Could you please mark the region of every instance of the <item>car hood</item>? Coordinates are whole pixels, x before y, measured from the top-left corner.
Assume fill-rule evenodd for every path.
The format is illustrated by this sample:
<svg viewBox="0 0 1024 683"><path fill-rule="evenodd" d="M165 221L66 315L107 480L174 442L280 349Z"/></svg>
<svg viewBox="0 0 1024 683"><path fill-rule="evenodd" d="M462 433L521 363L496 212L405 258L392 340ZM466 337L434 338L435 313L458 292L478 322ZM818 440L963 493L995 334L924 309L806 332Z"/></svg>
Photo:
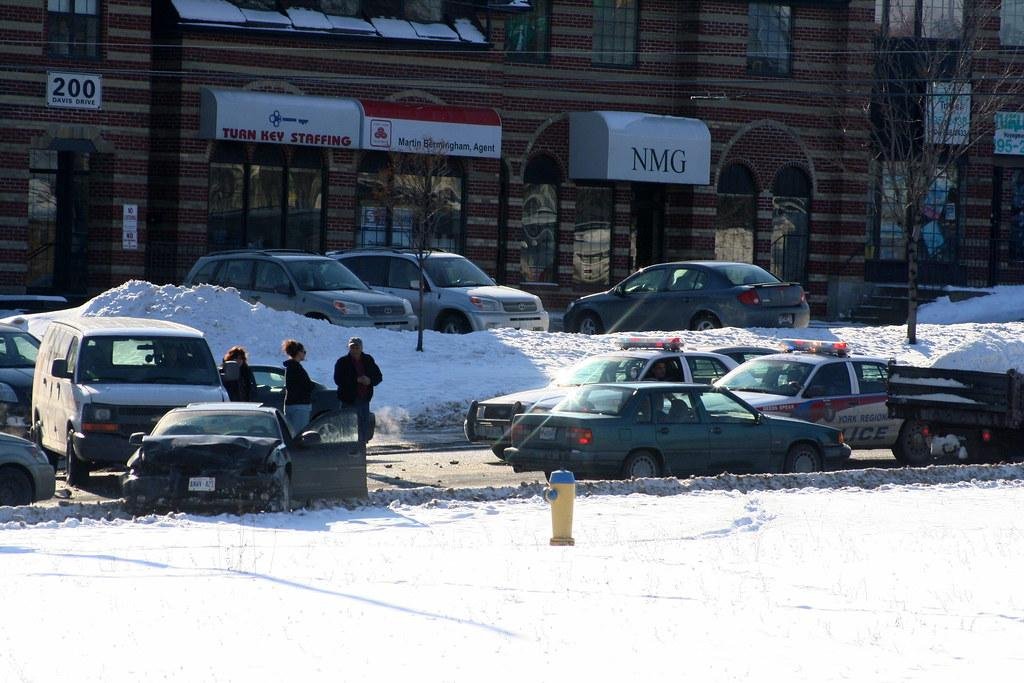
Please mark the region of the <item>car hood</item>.
<svg viewBox="0 0 1024 683"><path fill-rule="evenodd" d="M328 301L340 300L360 304L367 306L374 305L397 306L400 310L404 310L405 300L396 296L372 290L350 290L307 291L303 293L306 297L321 299Z"/></svg>
<svg viewBox="0 0 1024 683"><path fill-rule="evenodd" d="M179 407L190 403L209 402L222 402L227 400L227 393L220 385L137 384L101 383L79 385L84 396L89 400L111 405L134 405ZM153 386L160 386L160 391L154 391Z"/></svg>
<svg viewBox="0 0 1024 683"><path fill-rule="evenodd" d="M575 387L548 386L543 388L518 392L497 397L480 402L481 404L496 405L510 405L519 402L526 408L538 402L542 401L546 403L553 400L557 402Z"/></svg>
<svg viewBox="0 0 1024 683"><path fill-rule="evenodd" d="M208 435L147 436L136 454L128 464L132 472L163 471L170 469L182 469L194 474L215 471L241 471L257 469L264 464L280 442L278 438Z"/></svg>
<svg viewBox="0 0 1024 683"><path fill-rule="evenodd" d="M471 296L485 297L498 300L504 302L525 302L534 303L535 299L533 295L511 287L496 285L492 286L452 287L441 288L445 291L462 291Z"/></svg>

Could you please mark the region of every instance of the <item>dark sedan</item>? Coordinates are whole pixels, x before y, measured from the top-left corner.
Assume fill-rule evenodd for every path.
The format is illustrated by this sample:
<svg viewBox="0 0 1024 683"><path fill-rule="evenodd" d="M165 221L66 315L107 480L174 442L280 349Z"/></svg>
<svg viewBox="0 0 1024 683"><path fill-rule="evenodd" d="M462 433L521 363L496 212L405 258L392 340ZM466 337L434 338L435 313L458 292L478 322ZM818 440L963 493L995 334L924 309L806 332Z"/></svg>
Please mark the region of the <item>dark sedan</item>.
<svg viewBox="0 0 1024 683"><path fill-rule="evenodd" d="M659 477L729 472L743 473L811 472L823 469L824 464L847 459L851 453L840 430L789 418L769 417L755 410L727 390L694 384L640 382L636 383L586 385L572 392L549 413L528 413L517 416L512 425L512 447L504 451L505 460L518 472L566 469L583 476Z"/></svg>
<svg viewBox="0 0 1024 683"><path fill-rule="evenodd" d="M128 471L122 478L122 492L130 511L177 509L260 509L285 510L313 499L363 497L367 496L365 446L359 442L355 413L335 410L315 418L299 435L292 436L281 413L275 408L249 403L200 403L169 411L157 424L150 435L134 434L131 440L138 449L128 462Z"/></svg>
<svg viewBox="0 0 1024 683"><path fill-rule="evenodd" d="M0 324L0 430L18 436L26 436L28 431L28 419L35 362L40 342L32 335L13 325Z"/></svg>
<svg viewBox="0 0 1024 683"><path fill-rule="evenodd" d="M744 263L708 261L657 264L640 270L607 291L586 296L572 302L563 316L564 330L592 334L621 331L682 330L704 330L724 327L807 327L811 318L803 286L793 283L785 283L758 266Z"/></svg>

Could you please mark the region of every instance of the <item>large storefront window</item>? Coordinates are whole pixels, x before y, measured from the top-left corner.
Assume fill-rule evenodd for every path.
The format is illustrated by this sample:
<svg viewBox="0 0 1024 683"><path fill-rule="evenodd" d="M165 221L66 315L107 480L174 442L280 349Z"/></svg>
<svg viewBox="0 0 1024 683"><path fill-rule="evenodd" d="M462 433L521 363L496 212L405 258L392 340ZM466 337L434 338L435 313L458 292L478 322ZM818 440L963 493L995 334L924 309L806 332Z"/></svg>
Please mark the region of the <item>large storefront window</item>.
<svg viewBox="0 0 1024 683"><path fill-rule="evenodd" d="M953 39L958 37L963 30L964 0L875 0L875 20L882 34L891 37L916 37L932 39Z"/></svg>
<svg viewBox="0 0 1024 683"><path fill-rule="evenodd" d="M609 285L612 227L614 216L614 187L601 187L579 186L576 193L576 221L574 229L573 275L575 284L588 285Z"/></svg>
<svg viewBox="0 0 1024 683"><path fill-rule="evenodd" d="M1024 47L1024 0L1002 0L1000 19L1000 43L1005 46Z"/></svg>
<svg viewBox="0 0 1024 683"><path fill-rule="evenodd" d="M602 65L630 66L636 64L637 42L637 0L593 0L593 52L592 63Z"/></svg>
<svg viewBox="0 0 1024 683"><path fill-rule="evenodd" d="M546 62L549 56L550 20L551 0L532 0L530 12L510 15L506 22L506 48L509 59L515 61Z"/></svg>
<svg viewBox="0 0 1024 683"><path fill-rule="evenodd" d="M521 258L521 277L524 282L553 283L557 282L556 253L558 230L559 188L561 184L561 173L556 163L548 157L537 157L528 164L524 173Z"/></svg>
<svg viewBox="0 0 1024 683"><path fill-rule="evenodd" d="M54 56L95 58L99 56L100 0L47 0L47 39L49 53Z"/></svg>
<svg viewBox="0 0 1024 683"><path fill-rule="evenodd" d="M357 246L384 246L407 247L413 245L415 221L420 209L414 205L417 197L422 197L427 187L433 196L428 202L435 212L429 241L431 247L459 253L462 249L463 201L464 184L462 167L456 159L448 157L442 163L426 155L406 155L397 157L399 167L393 170L388 155L381 153L367 153L361 162L357 179Z"/></svg>
<svg viewBox="0 0 1024 683"><path fill-rule="evenodd" d="M208 251L236 248L295 248L319 252L322 244L324 170L321 152L312 148L299 148L294 151L291 161L286 161L284 148L270 145L256 145L251 160L247 160L243 145L229 143L217 145L210 163L208 204Z"/></svg>
<svg viewBox="0 0 1024 683"><path fill-rule="evenodd" d="M805 173L797 168L786 167L777 174L773 187L773 200L771 251L771 272L784 281L795 282L806 282L806 270L809 244L811 184Z"/></svg>
<svg viewBox="0 0 1024 683"><path fill-rule="evenodd" d="M920 207L918 218L921 236L919 256L921 260L939 263L955 263L959 236L959 175L957 167L951 167L948 172L942 173L934 180ZM906 218L903 214L906 194L906 179L904 164L897 162L888 162L883 165L881 183L877 256L879 260L904 261L907 257L907 243L904 225Z"/></svg>
<svg viewBox="0 0 1024 683"><path fill-rule="evenodd" d="M717 208L715 224L715 259L723 261L753 262L755 254L756 190L753 177L748 169L738 164L731 164L722 171L719 179L717 191Z"/></svg>

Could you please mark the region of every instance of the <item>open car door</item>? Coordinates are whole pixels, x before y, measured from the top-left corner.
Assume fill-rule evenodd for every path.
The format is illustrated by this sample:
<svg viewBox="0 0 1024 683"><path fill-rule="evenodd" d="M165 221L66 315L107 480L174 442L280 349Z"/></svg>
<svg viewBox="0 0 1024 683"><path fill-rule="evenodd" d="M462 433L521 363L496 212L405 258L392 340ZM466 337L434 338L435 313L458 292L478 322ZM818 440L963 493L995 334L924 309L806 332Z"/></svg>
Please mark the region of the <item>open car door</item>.
<svg viewBox="0 0 1024 683"><path fill-rule="evenodd" d="M320 415L312 420L293 441L289 449L292 461L292 500L305 501L321 498L363 498L367 497L365 444L359 443L358 436L357 417L355 412L347 410L335 410ZM314 432L316 437L307 434Z"/></svg>

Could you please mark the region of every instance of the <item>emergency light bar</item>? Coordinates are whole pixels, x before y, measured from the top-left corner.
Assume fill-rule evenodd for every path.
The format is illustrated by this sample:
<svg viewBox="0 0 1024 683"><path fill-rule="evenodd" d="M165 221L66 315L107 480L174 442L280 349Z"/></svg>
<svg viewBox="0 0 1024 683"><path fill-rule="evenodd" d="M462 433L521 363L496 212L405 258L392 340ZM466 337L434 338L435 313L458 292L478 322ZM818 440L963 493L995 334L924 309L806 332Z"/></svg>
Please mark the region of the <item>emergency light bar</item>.
<svg viewBox="0 0 1024 683"><path fill-rule="evenodd" d="M793 339L782 339L780 342L782 350L788 352L802 352L823 355L833 355L839 357L845 357L848 353L848 343L844 341L838 341L834 342L815 340Z"/></svg>
<svg viewBox="0 0 1024 683"><path fill-rule="evenodd" d="M674 351L678 351L685 348L684 342L678 337L669 338L665 337L637 336L633 337L624 337L619 339L619 348L624 350L629 349L658 349Z"/></svg>

